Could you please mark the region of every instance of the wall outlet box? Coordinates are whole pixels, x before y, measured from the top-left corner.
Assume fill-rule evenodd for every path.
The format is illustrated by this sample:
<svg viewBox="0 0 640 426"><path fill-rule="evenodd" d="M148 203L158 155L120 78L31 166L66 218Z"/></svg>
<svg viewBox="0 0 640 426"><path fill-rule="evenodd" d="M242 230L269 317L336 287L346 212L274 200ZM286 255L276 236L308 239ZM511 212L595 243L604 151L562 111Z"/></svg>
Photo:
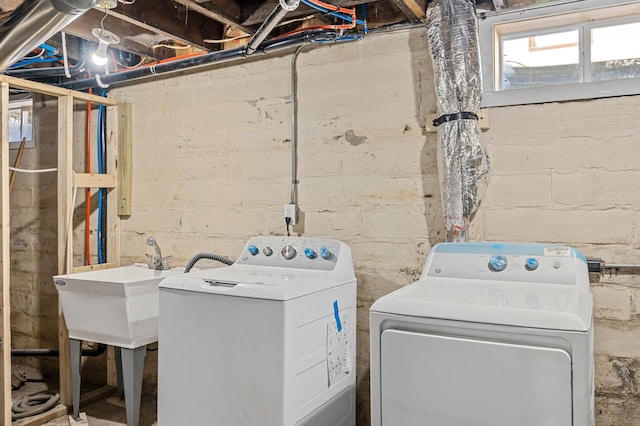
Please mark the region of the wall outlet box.
<svg viewBox="0 0 640 426"><path fill-rule="evenodd" d="M298 210L296 205L294 204L285 204L284 207L284 214L285 222L289 217L290 219L289 225L293 226L297 224L298 218Z"/></svg>

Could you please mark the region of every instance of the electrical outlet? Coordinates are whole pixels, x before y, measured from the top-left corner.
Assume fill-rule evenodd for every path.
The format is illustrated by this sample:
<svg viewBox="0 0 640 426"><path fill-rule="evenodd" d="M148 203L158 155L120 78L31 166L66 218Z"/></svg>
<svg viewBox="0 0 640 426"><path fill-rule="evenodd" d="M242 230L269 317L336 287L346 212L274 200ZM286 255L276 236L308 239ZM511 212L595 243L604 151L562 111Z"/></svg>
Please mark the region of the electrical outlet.
<svg viewBox="0 0 640 426"><path fill-rule="evenodd" d="M294 204L285 204L284 207L284 218L291 218L289 225L293 226L296 225L298 218L298 213L297 215L298 210L296 205Z"/></svg>

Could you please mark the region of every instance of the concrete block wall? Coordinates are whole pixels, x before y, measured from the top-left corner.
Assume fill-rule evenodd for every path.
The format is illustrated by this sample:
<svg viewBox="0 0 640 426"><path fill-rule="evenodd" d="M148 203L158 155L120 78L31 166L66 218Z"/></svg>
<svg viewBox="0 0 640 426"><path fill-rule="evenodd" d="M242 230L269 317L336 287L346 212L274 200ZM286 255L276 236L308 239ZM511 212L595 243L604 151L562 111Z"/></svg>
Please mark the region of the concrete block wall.
<svg viewBox="0 0 640 426"><path fill-rule="evenodd" d="M417 279L430 246L444 239L435 157L435 135L423 133L426 114L435 110L431 68L423 29L372 36L359 43L310 49L299 56L299 205L305 213L305 235L342 239L352 247L358 283L357 365L359 425L368 425L368 308L375 299ZM123 221L123 263L144 261L146 235L154 234L165 253L173 255L174 264L184 264L195 252L206 251L236 257L247 239L256 234L283 234L282 205L289 201L290 161L290 129L289 56L222 66L213 70L117 88L111 95L133 104L133 207L131 217ZM470 231L471 239L566 243L609 262L637 264L640 258L638 163L640 152L638 120L639 96L601 100L490 109L491 127L483 136L493 165L488 190ZM596 380L598 425L640 425L638 378L640 368L638 276L592 276L596 310ZM147 356L146 389L154 389L157 365L154 353Z"/></svg>

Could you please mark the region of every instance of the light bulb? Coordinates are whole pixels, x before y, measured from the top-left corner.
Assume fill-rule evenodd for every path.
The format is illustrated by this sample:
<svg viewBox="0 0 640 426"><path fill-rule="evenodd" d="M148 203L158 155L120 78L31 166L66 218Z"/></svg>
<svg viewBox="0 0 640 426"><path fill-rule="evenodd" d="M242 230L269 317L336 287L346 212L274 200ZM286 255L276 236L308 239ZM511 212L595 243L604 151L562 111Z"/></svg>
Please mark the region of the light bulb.
<svg viewBox="0 0 640 426"><path fill-rule="evenodd" d="M120 42L120 38L118 36L111 32L102 28L94 28L91 33L97 38L99 43L98 47L92 56L92 61L97 65L101 66L106 64L108 60L107 57L107 50L108 46L112 44L116 44Z"/></svg>
<svg viewBox="0 0 640 426"><path fill-rule="evenodd" d="M94 64L101 66L106 64L108 60L107 55L107 50L108 44L102 40L100 40L98 48L96 50L92 55L92 60Z"/></svg>

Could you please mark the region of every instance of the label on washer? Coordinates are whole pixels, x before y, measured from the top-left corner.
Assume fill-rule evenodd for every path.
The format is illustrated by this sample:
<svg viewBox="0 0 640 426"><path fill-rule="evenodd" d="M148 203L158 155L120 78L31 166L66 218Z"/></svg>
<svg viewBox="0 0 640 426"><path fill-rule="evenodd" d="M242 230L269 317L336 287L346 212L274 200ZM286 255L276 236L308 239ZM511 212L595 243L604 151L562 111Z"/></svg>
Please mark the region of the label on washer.
<svg viewBox="0 0 640 426"><path fill-rule="evenodd" d="M350 374L352 367L350 352L351 354L348 332L347 316L343 316L341 322L342 328L339 332L336 321L332 321L327 324L327 354L328 376L329 387Z"/></svg>
<svg viewBox="0 0 640 426"><path fill-rule="evenodd" d="M551 248L544 248L544 256L571 256L571 249L567 247L555 247Z"/></svg>

